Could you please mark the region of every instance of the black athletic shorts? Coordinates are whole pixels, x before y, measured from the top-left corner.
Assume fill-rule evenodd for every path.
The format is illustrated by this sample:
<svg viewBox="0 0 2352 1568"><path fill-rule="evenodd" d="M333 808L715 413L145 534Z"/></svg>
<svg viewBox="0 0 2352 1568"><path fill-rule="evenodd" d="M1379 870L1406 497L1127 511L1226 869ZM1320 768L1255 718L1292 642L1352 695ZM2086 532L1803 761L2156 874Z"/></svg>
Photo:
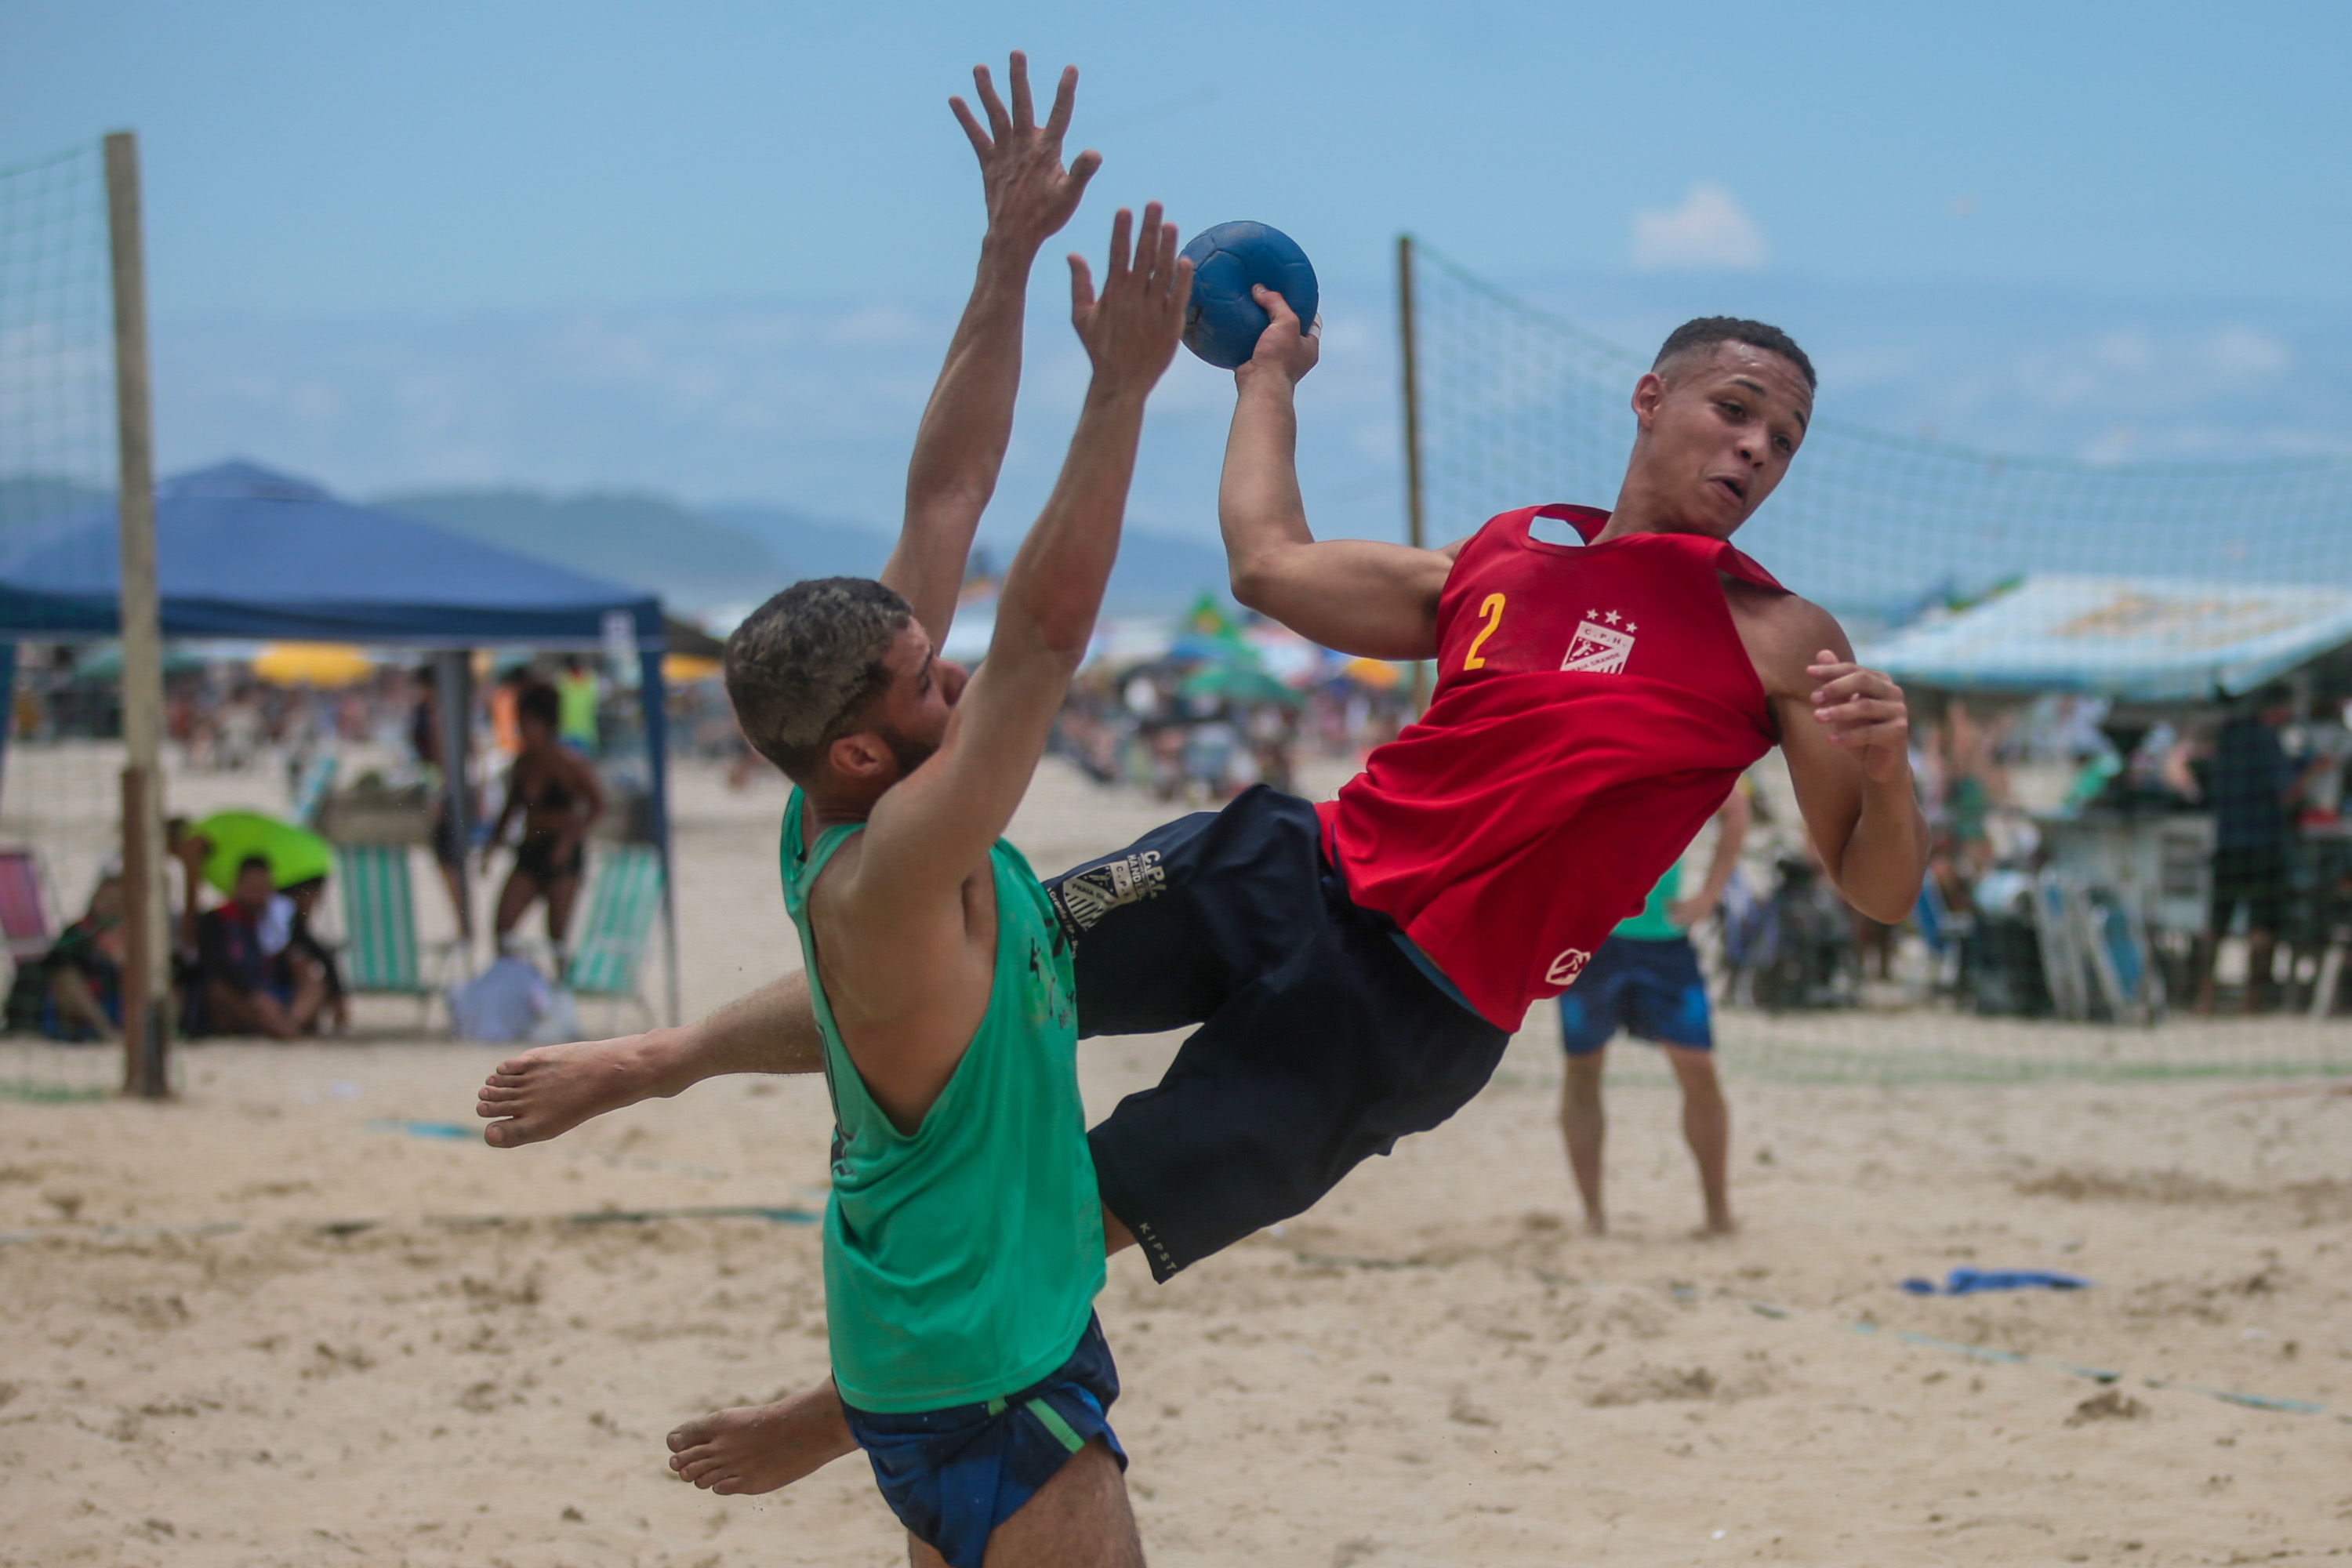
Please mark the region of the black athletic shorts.
<svg viewBox="0 0 2352 1568"><path fill-rule="evenodd" d="M1045 884L1075 951L1080 1036L1161 1032L1198 1025L1157 1087L1128 1097L1089 1135L1103 1202L1136 1236L1159 1279L1315 1204L1367 1155L1388 1152L1399 1137L1435 1127L1479 1092L1498 1063L1509 1036L1446 995L1398 945L1392 921L1356 906L1323 853L1317 815L1307 802L1259 785L1215 814L1194 814L1162 826L1119 853L1080 866Z"/></svg>
<svg viewBox="0 0 2352 1568"><path fill-rule="evenodd" d="M558 882L581 876L584 870L584 841L575 840L570 852L559 861L555 853L558 835L545 831L528 834L517 849L514 869L538 886L543 891Z"/></svg>

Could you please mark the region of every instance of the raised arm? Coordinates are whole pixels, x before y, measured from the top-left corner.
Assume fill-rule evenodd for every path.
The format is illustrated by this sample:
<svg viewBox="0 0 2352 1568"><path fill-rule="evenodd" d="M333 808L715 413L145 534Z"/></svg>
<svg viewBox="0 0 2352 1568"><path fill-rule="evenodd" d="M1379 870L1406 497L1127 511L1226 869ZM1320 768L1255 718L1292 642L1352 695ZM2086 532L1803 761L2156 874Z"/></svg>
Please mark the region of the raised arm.
<svg viewBox="0 0 2352 1568"><path fill-rule="evenodd" d="M996 482L1009 439L1021 372L1024 304L1032 265L1042 243L1067 222L1101 159L1085 151L1064 170L1061 145L1072 112L1077 72L1065 68L1045 125L1035 125L1024 56L1015 51L1009 65L1010 109L998 98L985 67L973 70L987 127L959 97L950 101L981 162L989 219L974 288L919 427L909 468L902 532L880 580L905 596L935 647L944 644L961 587L973 535Z"/></svg>
<svg viewBox="0 0 2352 1568"><path fill-rule="evenodd" d="M1456 549L1435 551L1351 539L1317 542L1309 529L1297 477L1296 384L1316 364L1320 345L1277 293L1261 286L1254 295L1273 318L1250 361L1235 371L1238 395L1220 487L1219 510L1234 598L1316 642L1347 654L1396 659L1433 658L1437 605Z"/></svg>
<svg viewBox="0 0 2352 1568"><path fill-rule="evenodd" d="M924 907L961 882L1005 827L1029 783L1072 675L1084 658L1116 552L1147 395L1169 363L1179 339L1190 289L1191 266L1178 258L1176 231L1149 205L1130 266L1128 253L1131 215L1123 208L1115 219L1108 268L1099 300L1082 257L1071 256L1074 323L1093 364L1092 379L1057 486L1012 563L1000 596L990 653L960 697L938 752L884 796L873 812L853 894L861 910Z"/></svg>

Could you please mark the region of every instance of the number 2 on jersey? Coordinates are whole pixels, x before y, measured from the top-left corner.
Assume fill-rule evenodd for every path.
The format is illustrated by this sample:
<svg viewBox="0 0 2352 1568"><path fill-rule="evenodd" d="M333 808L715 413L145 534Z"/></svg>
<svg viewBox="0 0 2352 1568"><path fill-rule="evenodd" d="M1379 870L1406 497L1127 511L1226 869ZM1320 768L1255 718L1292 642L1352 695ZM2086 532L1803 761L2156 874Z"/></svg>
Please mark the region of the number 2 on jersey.
<svg viewBox="0 0 2352 1568"><path fill-rule="evenodd" d="M1479 651L1499 626L1506 605L1506 595L1500 593L1488 595L1477 613L1485 618L1486 624L1471 643L1462 668L1465 671L1484 668L1486 663Z"/></svg>

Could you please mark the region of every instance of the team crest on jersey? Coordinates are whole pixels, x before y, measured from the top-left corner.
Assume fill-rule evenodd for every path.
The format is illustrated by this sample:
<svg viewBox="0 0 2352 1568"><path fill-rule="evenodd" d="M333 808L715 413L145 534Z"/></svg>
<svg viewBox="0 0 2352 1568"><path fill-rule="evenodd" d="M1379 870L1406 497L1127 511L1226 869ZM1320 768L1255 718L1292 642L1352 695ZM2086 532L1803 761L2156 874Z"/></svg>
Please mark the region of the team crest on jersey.
<svg viewBox="0 0 2352 1568"><path fill-rule="evenodd" d="M1580 626L1560 667L1563 671L1604 674L1622 672L1633 643L1635 627L1612 610L1604 616L1598 612L1588 610L1585 621Z"/></svg>
<svg viewBox="0 0 2352 1568"><path fill-rule="evenodd" d="M1564 951L1554 960L1546 973L1546 983L1565 987L1572 984L1589 963L1591 955L1588 951L1570 948Z"/></svg>
<svg viewBox="0 0 2352 1568"><path fill-rule="evenodd" d="M1146 851L1071 873L1048 888L1049 898L1065 929L1073 941L1118 907L1158 896L1164 889L1166 875L1159 851Z"/></svg>

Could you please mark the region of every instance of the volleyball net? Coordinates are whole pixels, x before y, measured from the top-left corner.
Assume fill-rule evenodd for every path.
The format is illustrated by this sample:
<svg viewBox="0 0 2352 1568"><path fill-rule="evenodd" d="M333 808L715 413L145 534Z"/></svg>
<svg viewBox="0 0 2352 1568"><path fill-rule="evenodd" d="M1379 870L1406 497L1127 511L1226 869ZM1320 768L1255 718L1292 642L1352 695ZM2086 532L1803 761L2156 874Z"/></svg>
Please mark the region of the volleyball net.
<svg viewBox="0 0 2352 1568"><path fill-rule="evenodd" d="M0 549L38 521L110 500L119 481L108 199L102 147L96 142L0 170ZM0 783L0 901L12 971L20 976L41 963L45 942L85 911L101 871L119 864L121 846L119 680L109 686L101 669L51 694L52 673L37 654L19 664L17 644L0 638L0 659L11 694ZM121 1079L121 1058L110 1051L61 1052L44 1047L30 982L18 985L8 1039L0 1048L0 1091L37 1099L110 1091Z"/></svg>
<svg viewBox="0 0 2352 1568"><path fill-rule="evenodd" d="M1702 932L1730 1062L1758 1075L1830 1080L2352 1071L2346 947L2352 935L2352 850L2344 826L2352 636L2352 459L2123 466L2021 458L1895 437L1823 417L1738 542L1791 588L1838 614L1866 658L1898 673L1914 702L1915 760L1937 837L1938 875L1914 919L1894 933L1855 921L1807 866L1801 823L1777 758L1750 775L1760 811L1735 896ZM1605 340L1407 239L1403 303L1422 514L1429 543L1461 537L1497 512L1541 501L1613 505L1633 437L1628 395L1652 357ZM2293 710L2281 739L2303 788L2266 986L2244 903L2211 933L2215 821L2210 800L2220 726L2275 700ZM2251 985L2263 1016L2238 1019Z"/></svg>

